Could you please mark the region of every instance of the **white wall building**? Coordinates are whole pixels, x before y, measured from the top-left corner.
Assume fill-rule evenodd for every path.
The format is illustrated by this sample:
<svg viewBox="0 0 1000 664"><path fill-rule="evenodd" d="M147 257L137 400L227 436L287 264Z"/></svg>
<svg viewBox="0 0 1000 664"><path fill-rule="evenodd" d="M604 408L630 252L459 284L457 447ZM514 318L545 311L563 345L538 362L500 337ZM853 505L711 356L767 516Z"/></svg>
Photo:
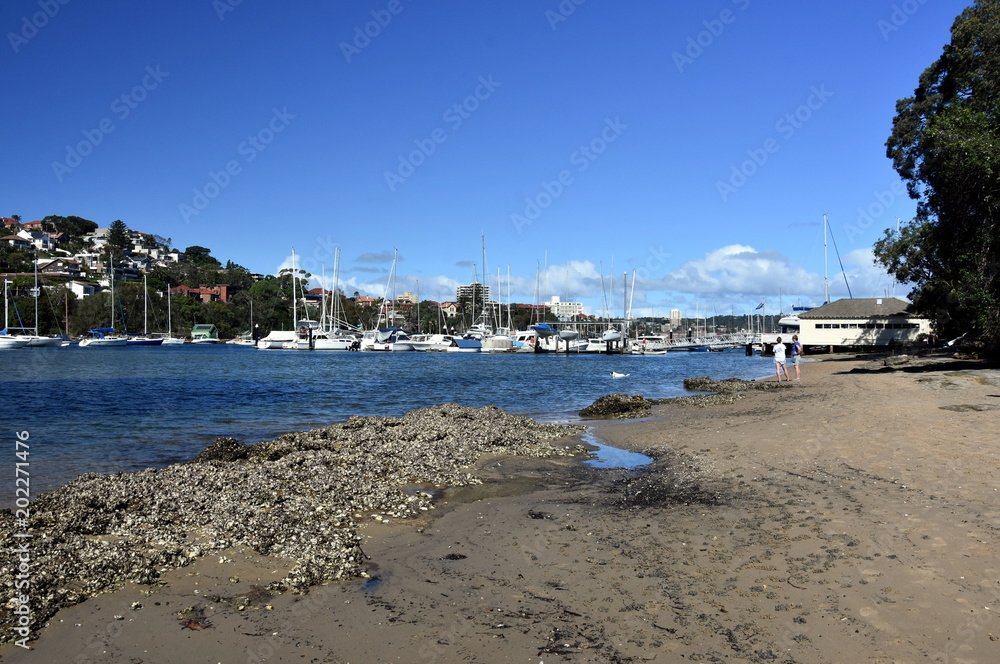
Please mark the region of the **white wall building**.
<svg viewBox="0 0 1000 664"><path fill-rule="evenodd" d="M911 309L910 303L896 298L855 298L837 300L799 315L799 339L804 345L833 347L888 346L891 340L897 344L915 343L921 335L929 334L933 328L931 320L917 315Z"/></svg>
<svg viewBox="0 0 1000 664"><path fill-rule="evenodd" d="M567 320L584 313L583 304L578 302L561 302L559 296L551 296L550 301L544 304L549 309L553 315L562 320Z"/></svg>

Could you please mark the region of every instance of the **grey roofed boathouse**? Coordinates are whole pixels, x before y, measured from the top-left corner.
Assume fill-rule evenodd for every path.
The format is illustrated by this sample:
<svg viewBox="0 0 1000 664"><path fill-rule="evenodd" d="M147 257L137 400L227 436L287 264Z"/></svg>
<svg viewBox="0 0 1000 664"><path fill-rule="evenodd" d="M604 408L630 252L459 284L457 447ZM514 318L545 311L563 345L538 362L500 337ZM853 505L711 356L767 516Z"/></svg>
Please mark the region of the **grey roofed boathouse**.
<svg viewBox="0 0 1000 664"><path fill-rule="evenodd" d="M838 300L798 315L800 322L800 340L804 345L842 348L861 347L883 347L894 341L899 344L915 343L921 335L931 333L931 321L914 313L911 304L898 298L855 298Z"/></svg>

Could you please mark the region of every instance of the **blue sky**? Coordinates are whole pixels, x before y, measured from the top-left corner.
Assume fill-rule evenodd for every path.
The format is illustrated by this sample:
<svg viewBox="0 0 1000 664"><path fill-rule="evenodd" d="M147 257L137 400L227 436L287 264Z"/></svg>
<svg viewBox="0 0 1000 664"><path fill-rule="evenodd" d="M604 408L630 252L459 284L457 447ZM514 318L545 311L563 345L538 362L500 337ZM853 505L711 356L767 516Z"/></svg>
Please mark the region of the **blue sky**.
<svg viewBox="0 0 1000 664"><path fill-rule="evenodd" d="M671 309L748 313L764 298L768 309L823 302L823 217L826 213L855 298L892 294L892 281L871 265L871 247L885 228L912 217L914 208L884 153L896 100L912 93L920 73L939 56L965 0L816 3L715 0L697 3L591 0L272 2L261 0L189 0L87 3L77 0L7 0L0 9L4 90L0 214L31 220L53 214L82 216L105 226L119 218L135 229L171 238L175 246L206 245L222 262L231 259L256 272L275 273L295 248L304 269L332 271L334 246L342 250L341 281L346 291L382 295L394 248L399 250L396 291L417 290L424 299L451 299L456 285L482 274L481 236L492 281L510 267L515 301L547 300L551 295L585 303L588 313L622 313L622 273L637 273L633 312L664 315ZM828 278L833 299L848 295L831 239Z"/></svg>

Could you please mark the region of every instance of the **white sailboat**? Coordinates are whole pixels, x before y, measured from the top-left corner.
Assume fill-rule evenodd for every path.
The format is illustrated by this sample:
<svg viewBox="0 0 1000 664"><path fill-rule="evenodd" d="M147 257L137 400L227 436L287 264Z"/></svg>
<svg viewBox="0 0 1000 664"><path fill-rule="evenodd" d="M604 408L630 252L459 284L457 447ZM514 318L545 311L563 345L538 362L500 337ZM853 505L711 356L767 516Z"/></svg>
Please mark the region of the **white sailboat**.
<svg viewBox="0 0 1000 664"><path fill-rule="evenodd" d="M107 328L96 328L86 332L89 336L81 340L79 344L80 347L106 347L127 346L127 337L115 335L114 330L114 272L113 261L110 261L110 268L109 279L111 318L111 326Z"/></svg>
<svg viewBox="0 0 1000 664"><path fill-rule="evenodd" d="M12 335L8 333L7 323L8 321L8 281L4 279L4 310L5 314L4 319L5 326L3 330L0 330L0 349L11 349L22 348L27 345L28 340L22 338L18 335Z"/></svg>
<svg viewBox="0 0 1000 664"><path fill-rule="evenodd" d="M397 253L394 249L394 257L387 282L382 301L382 306L376 324L376 328L365 332L360 344L360 351L413 351L414 347L407 333L400 328L392 326L394 315L394 309L390 309L388 297L390 286L394 286L395 270L397 259ZM383 313L388 327L383 328L379 327L383 319Z"/></svg>
<svg viewBox="0 0 1000 664"><path fill-rule="evenodd" d="M134 337L128 339L127 345L156 346L162 345L163 340L162 338L150 336L148 332L148 291L146 286L147 282L147 277L144 272L143 277L144 313L144 330L142 335Z"/></svg>
<svg viewBox="0 0 1000 664"><path fill-rule="evenodd" d="M338 246L335 250L334 273L334 280L328 316L327 311L326 292L324 288L321 309L321 326L314 339L314 350L335 350L344 351L351 350L357 347L357 338L352 334L340 328L342 324L340 309L339 277L340 250Z"/></svg>
<svg viewBox="0 0 1000 664"><path fill-rule="evenodd" d="M172 314L171 291L168 285L167 289L168 305L168 330L166 335L162 336L162 341L161 345L182 345L186 342L184 338L176 338L172 336Z"/></svg>

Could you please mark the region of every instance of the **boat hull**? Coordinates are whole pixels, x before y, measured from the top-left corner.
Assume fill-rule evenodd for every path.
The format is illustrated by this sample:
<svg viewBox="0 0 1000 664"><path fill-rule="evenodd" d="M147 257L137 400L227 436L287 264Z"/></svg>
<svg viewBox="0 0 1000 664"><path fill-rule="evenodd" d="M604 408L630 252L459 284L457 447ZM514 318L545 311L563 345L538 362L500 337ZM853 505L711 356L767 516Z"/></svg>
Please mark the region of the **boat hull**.
<svg viewBox="0 0 1000 664"><path fill-rule="evenodd" d="M62 338L52 337L32 337L27 344L28 347L61 347L63 342Z"/></svg>
<svg viewBox="0 0 1000 664"><path fill-rule="evenodd" d="M80 347L123 347L127 346L127 338L120 338L108 337L106 338L84 339L80 341Z"/></svg>

